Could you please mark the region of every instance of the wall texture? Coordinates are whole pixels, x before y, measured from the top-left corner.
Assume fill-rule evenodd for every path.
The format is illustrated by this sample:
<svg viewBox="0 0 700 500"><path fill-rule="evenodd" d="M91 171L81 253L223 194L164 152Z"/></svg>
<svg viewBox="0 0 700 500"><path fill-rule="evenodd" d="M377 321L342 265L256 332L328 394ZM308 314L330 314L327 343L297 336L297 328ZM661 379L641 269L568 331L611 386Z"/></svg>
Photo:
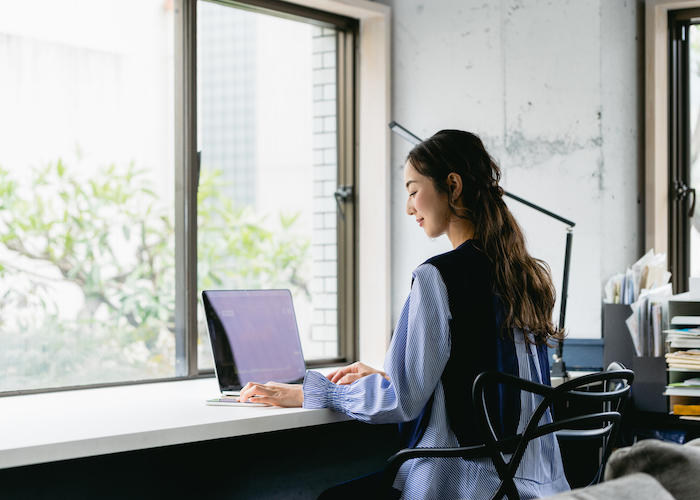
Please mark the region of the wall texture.
<svg viewBox="0 0 700 500"><path fill-rule="evenodd" d="M508 191L576 222L566 322L571 338L600 338L602 287L611 274L622 272L642 254L642 205L643 69L643 3L635 0L587 0L565 1L529 0L381 0L393 9L393 119L422 138L443 128L458 128L478 133L503 170L502 185ZM451 248L446 238L429 241L412 218L405 215L406 194L402 184L402 165L411 144L394 135L392 153L392 313L395 321L409 290L411 270L428 257ZM559 295L562 283L566 225L509 199L507 203L525 229L531 253L550 264Z"/></svg>

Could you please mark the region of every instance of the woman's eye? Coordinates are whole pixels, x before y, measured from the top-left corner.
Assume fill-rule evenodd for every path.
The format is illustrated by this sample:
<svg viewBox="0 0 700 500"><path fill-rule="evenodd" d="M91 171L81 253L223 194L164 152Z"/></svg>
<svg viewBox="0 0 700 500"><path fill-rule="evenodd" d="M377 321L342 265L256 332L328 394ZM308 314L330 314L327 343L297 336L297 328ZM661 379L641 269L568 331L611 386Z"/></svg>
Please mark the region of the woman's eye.
<svg viewBox="0 0 700 500"><path fill-rule="evenodd" d="M414 196L416 193L416 191L415 191L409 194L411 195L408 196Z"/></svg>

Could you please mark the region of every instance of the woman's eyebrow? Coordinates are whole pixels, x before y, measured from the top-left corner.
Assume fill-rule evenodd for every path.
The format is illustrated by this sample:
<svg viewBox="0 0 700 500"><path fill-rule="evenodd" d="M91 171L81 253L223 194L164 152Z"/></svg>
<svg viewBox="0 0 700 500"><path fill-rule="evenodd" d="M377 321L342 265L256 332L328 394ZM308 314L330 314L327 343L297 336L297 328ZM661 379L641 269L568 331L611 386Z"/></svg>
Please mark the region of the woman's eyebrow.
<svg viewBox="0 0 700 500"><path fill-rule="evenodd" d="M414 180L408 180L405 185L406 189L408 189L409 185L412 183L418 182Z"/></svg>

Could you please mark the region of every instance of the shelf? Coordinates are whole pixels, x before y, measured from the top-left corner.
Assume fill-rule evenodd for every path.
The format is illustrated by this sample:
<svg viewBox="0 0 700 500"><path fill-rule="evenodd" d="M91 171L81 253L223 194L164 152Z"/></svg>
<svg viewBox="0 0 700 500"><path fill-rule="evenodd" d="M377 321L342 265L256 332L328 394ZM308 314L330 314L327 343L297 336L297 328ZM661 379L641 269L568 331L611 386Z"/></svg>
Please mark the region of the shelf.
<svg viewBox="0 0 700 500"><path fill-rule="evenodd" d="M664 392L664 396L673 396L694 397L700 397L700 388L669 388L667 387Z"/></svg>

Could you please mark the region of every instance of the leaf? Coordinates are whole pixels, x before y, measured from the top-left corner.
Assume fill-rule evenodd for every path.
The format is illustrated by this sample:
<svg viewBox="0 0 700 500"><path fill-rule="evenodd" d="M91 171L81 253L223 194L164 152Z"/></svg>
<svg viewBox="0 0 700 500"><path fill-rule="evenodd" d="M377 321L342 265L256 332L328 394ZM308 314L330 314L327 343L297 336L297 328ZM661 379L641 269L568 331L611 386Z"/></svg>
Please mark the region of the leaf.
<svg viewBox="0 0 700 500"><path fill-rule="evenodd" d="M66 169L61 159L60 158L57 162L57 172L60 178L64 178L63 177L65 173Z"/></svg>

